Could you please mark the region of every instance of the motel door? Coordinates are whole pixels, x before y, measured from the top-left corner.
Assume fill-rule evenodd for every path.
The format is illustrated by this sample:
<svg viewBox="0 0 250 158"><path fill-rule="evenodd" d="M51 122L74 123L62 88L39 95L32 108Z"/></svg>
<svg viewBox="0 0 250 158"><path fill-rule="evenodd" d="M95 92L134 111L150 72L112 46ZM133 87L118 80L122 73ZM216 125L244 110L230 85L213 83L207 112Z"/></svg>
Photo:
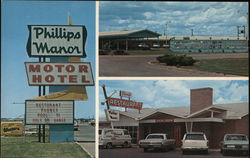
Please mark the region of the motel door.
<svg viewBox="0 0 250 158"><path fill-rule="evenodd" d="M181 147L182 142L180 141L182 140L181 135L181 126L174 126L174 138L176 141L176 147Z"/></svg>

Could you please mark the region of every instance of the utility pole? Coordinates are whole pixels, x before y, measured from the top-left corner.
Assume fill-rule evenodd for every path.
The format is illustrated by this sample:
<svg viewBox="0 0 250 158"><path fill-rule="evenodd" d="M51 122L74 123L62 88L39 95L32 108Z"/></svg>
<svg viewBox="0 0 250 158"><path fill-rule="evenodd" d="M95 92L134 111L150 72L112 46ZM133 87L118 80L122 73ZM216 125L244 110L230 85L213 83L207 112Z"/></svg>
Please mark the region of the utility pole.
<svg viewBox="0 0 250 158"><path fill-rule="evenodd" d="M193 29L191 29L191 36L193 36Z"/></svg>
<svg viewBox="0 0 250 158"><path fill-rule="evenodd" d="M106 91L105 85L102 85L103 90L105 99L106 101L107 108L109 111L110 108L108 103L108 99Z"/></svg>
<svg viewBox="0 0 250 158"><path fill-rule="evenodd" d="M167 39L167 28L169 23L170 25L171 21L168 21L165 23L166 27L166 46L168 44Z"/></svg>

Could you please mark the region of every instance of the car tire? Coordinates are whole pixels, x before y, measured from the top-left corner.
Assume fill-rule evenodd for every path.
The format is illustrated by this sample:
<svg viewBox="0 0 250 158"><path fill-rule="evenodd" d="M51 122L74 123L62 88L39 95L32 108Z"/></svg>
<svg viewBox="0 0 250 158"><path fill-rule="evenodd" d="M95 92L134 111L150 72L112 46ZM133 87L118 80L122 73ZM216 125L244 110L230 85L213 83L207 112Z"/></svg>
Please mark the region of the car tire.
<svg viewBox="0 0 250 158"><path fill-rule="evenodd" d="M112 149L112 143L107 143L106 145L106 149Z"/></svg>
<svg viewBox="0 0 250 158"><path fill-rule="evenodd" d="M205 150L205 154L208 155L209 154L208 150Z"/></svg>
<svg viewBox="0 0 250 158"><path fill-rule="evenodd" d="M222 150L222 155L224 156L228 155L227 154L225 150Z"/></svg>
<svg viewBox="0 0 250 158"><path fill-rule="evenodd" d="M174 150L175 150L176 146L174 144L171 149Z"/></svg>
<svg viewBox="0 0 250 158"><path fill-rule="evenodd" d="M124 142L123 146L124 148L128 148L129 146L128 142Z"/></svg>
<svg viewBox="0 0 250 158"><path fill-rule="evenodd" d="M182 149L182 154L185 155L187 154L187 151L183 150Z"/></svg>
<svg viewBox="0 0 250 158"><path fill-rule="evenodd" d="M147 152L149 150L146 148L144 148L144 152Z"/></svg>

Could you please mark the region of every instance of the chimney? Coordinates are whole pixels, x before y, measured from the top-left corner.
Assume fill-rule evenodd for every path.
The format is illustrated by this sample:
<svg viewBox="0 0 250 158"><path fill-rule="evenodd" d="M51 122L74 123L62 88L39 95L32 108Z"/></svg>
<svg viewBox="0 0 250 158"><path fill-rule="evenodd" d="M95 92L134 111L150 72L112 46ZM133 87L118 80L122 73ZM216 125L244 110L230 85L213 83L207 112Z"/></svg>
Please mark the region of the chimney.
<svg viewBox="0 0 250 158"><path fill-rule="evenodd" d="M191 114L195 112L203 109L213 104L213 89L211 88L203 88L199 89L191 89L190 94L191 92L190 98L191 96L190 101L190 110Z"/></svg>

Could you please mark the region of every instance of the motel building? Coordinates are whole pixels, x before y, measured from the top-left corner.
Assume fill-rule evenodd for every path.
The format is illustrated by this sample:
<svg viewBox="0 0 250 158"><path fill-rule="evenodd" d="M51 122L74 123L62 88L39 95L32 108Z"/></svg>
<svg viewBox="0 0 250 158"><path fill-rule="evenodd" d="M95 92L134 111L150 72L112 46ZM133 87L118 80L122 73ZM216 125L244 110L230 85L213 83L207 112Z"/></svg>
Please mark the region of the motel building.
<svg viewBox="0 0 250 158"><path fill-rule="evenodd" d="M209 140L209 147L213 149L219 148L219 144L225 134L233 133L249 135L249 122L248 103L217 104L213 104L213 88L202 88L200 89L191 89L190 94L190 106L176 107L156 108L158 109L148 108L144 108L139 111L135 110L119 111L119 121L114 121L110 122L105 119L100 119L99 124L99 128L109 128L113 126L113 128L118 128L130 130L129 131L132 138L132 143L137 143L151 133L166 133L172 138L176 139L176 147L180 147L182 138L186 132L204 132Z"/></svg>
<svg viewBox="0 0 250 158"><path fill-rule="evenodd" d="M99 46L100 50L126 50L124 51L141 49L138 45L142 44L148 48L148 49L153 48L164 48L169 47L171 51L176 52L184 52L189 53L194 52L198 53L199 52L206 52L204 53L213 52L235 53L238 52L248 52L248 41L249 41L247 37L239 36L179 36L165 35L163 36L156 32L151 31L146 29L139 30L127 30L119 31L99 32Z"/></svg>

